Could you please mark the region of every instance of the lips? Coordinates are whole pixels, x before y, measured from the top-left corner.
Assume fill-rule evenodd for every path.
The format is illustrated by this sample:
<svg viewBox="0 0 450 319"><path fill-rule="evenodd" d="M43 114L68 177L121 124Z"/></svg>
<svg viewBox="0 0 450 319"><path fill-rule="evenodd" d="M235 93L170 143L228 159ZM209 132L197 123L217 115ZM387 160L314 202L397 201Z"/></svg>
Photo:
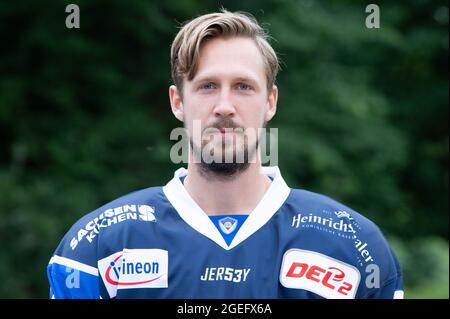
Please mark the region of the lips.
<svg viewBox="0 0 450 319"><path fill-rule="evenodd" d="M226 134L224 133L230 134L234 134L239 132L235 131L237 130L233 128L227 128L223 127L225 128L218 128L218 129L221 134Z"/></svg>

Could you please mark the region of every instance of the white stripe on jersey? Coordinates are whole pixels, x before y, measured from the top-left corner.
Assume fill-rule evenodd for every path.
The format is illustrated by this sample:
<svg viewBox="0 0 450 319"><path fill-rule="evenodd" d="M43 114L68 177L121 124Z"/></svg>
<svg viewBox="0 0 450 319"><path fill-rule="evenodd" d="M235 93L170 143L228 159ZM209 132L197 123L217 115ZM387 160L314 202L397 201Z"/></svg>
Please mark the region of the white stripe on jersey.
<svg viewBox="0 0 450 319"><path fill-rule="evenodd" d="M96 276L98 276L98 269L94 267L84 264L74 260L59 256L55 255L50 259L49 265L54 263L82 271L89 274Z"/></svg>

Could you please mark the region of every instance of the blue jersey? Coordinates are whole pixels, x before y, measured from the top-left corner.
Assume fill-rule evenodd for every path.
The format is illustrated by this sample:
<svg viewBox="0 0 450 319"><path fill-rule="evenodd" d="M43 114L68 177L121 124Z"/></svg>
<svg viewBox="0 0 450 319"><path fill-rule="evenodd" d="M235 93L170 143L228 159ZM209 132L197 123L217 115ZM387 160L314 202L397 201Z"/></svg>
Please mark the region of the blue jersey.
<svg viewBox="0 0 450 319"><path fill-rule="evenodd" d="M401 298L403 294L401 270L395 255L379 229L373 222L347 207L325 196L303 190L288 188L277 167L264 167L263 171L271 178L272 183L254 210L238 216L229 215L209 218L190 196L182 184L188 170L181 168L176 171L173 179L165 186L144 189L119 198L82 217L67 233L57 248L48 265L51 298L236 298L334 298Z"/></svg>

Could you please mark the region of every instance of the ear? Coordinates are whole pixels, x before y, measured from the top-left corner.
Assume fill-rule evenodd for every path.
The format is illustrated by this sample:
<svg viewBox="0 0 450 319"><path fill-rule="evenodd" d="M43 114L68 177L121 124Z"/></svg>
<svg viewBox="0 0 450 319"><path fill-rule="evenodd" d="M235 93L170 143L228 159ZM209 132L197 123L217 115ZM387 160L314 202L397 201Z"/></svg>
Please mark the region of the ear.
<svg viewBox="0 0 450 319"><path fill-rule="evenodd" d="M272 119L276 112L278 95L278 89L276 85L273 85L271 92L269 94L267 104L267 109L265 115L265 121L268 122Z"/></svg>
<svg viewBox="0 0 450 319"><path fill-rule="evenodd" d="M184 120L184 112L182 100L181 95L178 89L175 85L171 85L169 88L169 95L171 107L171 109L173 113L177 119L183 122Z"/></svg>

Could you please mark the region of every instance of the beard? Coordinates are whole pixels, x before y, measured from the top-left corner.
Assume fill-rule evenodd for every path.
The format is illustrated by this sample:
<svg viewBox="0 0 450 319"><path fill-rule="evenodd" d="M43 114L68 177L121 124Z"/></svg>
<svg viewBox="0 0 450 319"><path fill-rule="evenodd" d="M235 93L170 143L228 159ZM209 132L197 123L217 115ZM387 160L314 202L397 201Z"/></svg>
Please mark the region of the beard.
<svg viewBox="0 0 450 319"><path fill-rule="evenodd" d="M256 134L253 142L249 142L249 138L245 133L245 129L237 125L231 120L225 118L216 122L202 131L201 145L196 144L191 136L190 139L190 146L194 157L199 165L199 172L204 176L209 178L232 179L238 176L249 168L250 164L254 159L259 146L259 136ZM226 135L221 137L219 143L215 143L211 148L211 141L207 139L203 138L205 132L212 129L216 131L221 128L227 128L226 132L234 132L231 136L231 141L226 139ZM212 153L214 154L212 157L208 156ZM205 152L208 154L205 159Z"/></svg>

